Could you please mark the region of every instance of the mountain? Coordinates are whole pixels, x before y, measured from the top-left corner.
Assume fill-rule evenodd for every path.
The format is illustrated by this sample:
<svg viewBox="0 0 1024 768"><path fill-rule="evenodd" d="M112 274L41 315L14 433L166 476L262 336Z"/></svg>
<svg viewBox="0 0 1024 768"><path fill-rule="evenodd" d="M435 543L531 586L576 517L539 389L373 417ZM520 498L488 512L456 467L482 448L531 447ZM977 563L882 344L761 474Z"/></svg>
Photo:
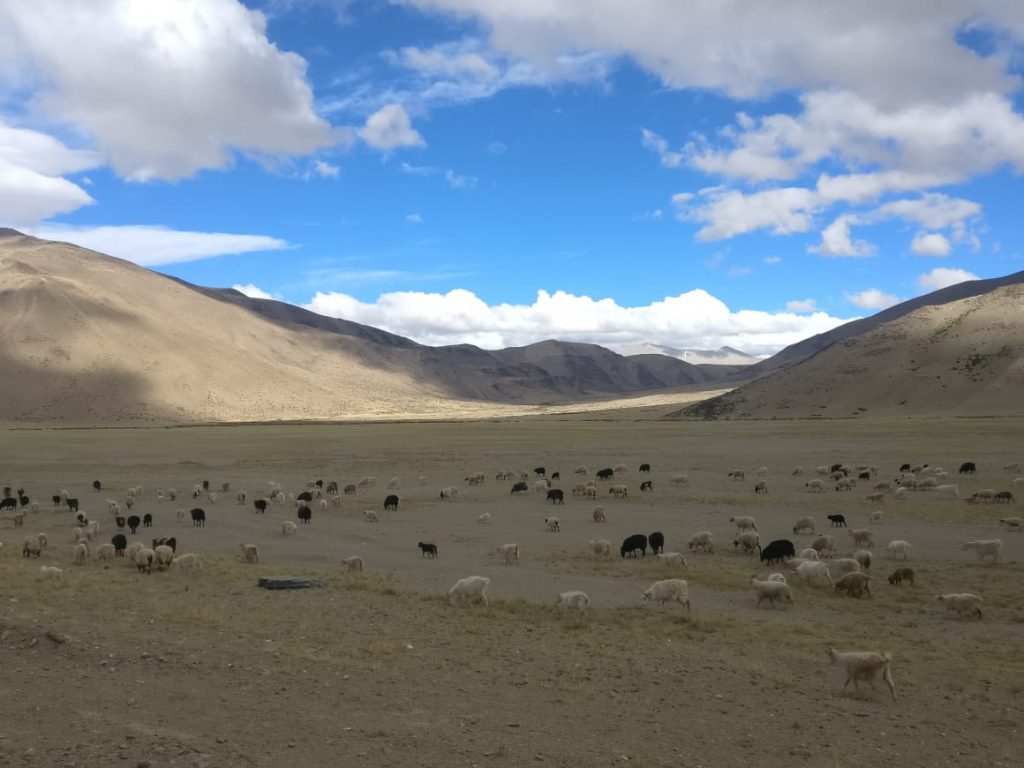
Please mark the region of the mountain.
<svg viewBox="0 0 1024 768"><path fill-rule="evenodd" d="M236 291L198 287L80 247L28 237L12 230L0 230L0 392L0 422L69 424L214 421L325 420L368 416L455 415L470 402L555 403L654 391L695 381L694 366L678 360L655 366L627 359L599 346L552 341L494 352L467 345L432 348L376 328L322 316L282 302L249 298Z"/></svg>
<svg viewBox="0 0 1024 768"><path fill-rule="evenodd" d="M714 365L742 366L755 364L761 359L727 346L714 350L686 349L650 343L640 343L641 344L620 345L613 348L616 353L629 357L645 356L658 354L679 359L695 365L707 364Z"/></svg>
<svg viewBox="0 0 1024 768"><path fill-rule="evenodd" d="M968 416L1022 414L1024 404L1024 272L995 281L976 281L993 287L979 295L977 284L939 292L948 300L938 303L934 294L913 301L911 310L891 313L889 321L861 323L862 332L839 334L839 339L802 360L784 366L733 391L673 413L671 417L732 418L891 416L948 414Z"/></svg>

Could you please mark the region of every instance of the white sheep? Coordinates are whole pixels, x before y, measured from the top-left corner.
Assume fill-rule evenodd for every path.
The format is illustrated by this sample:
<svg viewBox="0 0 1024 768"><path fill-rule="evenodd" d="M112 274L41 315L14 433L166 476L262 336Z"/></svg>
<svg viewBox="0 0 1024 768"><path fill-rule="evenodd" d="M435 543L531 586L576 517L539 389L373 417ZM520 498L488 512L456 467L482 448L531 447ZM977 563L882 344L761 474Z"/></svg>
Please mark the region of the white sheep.
<svg viewBox="0 0 1024 768"><path fill-rule="evenodd" d="M982 617L981 605L983 601L981 597L970 593L949 593L951 594L937 595L936 600L946 605L947 611L956 611L961 617L966 616L977 616L980 620Z"/></svg>
<svg viewBox="0 0 1024 768"><path fill-rule="evenodd" d="M375 487L378 479L374 476L366 476L357 481L357 487L364 488Z"/></svg>
<svg viewBox="0 0 1024 768"><path fill-rule="evenodd" d="M582 591L575 590L559 593L556 602L556 607L563 610L575 610L582 614L586 613L589 606L589 597Z"/></svg>
<svg viewBox="0 0 1024 768"><path fill-rule="evenodd" d="M679 485L688 485L689 481L688 476L682 473L678 473L672 475L669 480L672 484Z"/></svg>
<svg viewBox="0 0 1024 768"><path fill-rule="evenodd" d="M811 547L809 547L802 550L798 553L798 557L803 560L812 561L817 561L820 559L818 550Z"/></svg>
<svg viewBox="0 0 1024 768"><path fill-rule="evenodd" d="M817 478L813 478L805 483L805 487L809 492L816 493L824 493L824 484L822 480Z"/></svg>
<svg viewBox="0 0 1024 768"><path fill-rule="evenodd" d="M111 543L104 543L97 548L97 559L101 562L108 562L113 560L116 554L114 545Z"/></svg>
<svg viewBox="0 0 1024 768"><path fill-rule="evenodd" d="M289 521L283 521L281 525L282 533L283 536L293 535L297 534L298 528L296 524L292 521L288 520Z"/></svg>
<svg viewBox="0 0 1024 768"><path fill-rule="evenodd" d="M788 583L785 575L781 573L776 572L770 574L766 577L768 581L773 581L783 583Z"/></svg>
<svg viewBox="0 0 1024 768"><path fill-rule="evenodd" d="M203 566L203 561L201 556L196 553L189 553L176 556L173 559L171 565L177 569L182 571L191 570L202 570Z"/></svg>
<svg viewBox="0 0 1024 768"><path fill-rule="evenodd" d="M674 552L667 552L657 553L656 557L671 568L687 568L687 562L683 553L672 551Z"/></svg>
<svg viewBox="0 0 1024 768"><path fill-rule="evenodd" d="M793 600L791 588L786 582L782 582L771 580L760 580L753 576L750 582L757 596L757 601L756 605L760 607L761 601L768 600L772 607L778 601L792 603Z"/></svg>
<svg viewBox="0 0 1024 768"><path fill-rule="evenodd" d="M1024 518L1018 517L1009 517L1007 518L1000 519L999 523L1004 526L1005 526L1008 532L1024 532Z"/></svg>
<svg viewBox="0 0 1024 768"><path fill-rule="evenodd" d="M544 521L547 531L552 532L560 532L560 521L558 517L545 517Z"/></svg>
<svg viewBox="0 0 1024 768"><path fill-rule="evenodd" d="M804 474L804 470L803 466L798 465L793 468L792 473L791 471L792 476L799 476Z"/></svg>
<svg viewBox="0 0 1024 768"><path fill-rule="evenodd" d="M22 553L23 557L40 557L43 547L40 535L29 535L24 537Z"/></svg>
<svg viewBox="0 0 1024 768"><path fill-rule="evenodd" d="M761 547L759 534L756 531L746 530L738 534L734 542L734 548L738 548L743 552L747 554L752 554Z"/></svg>
<svg viewBox="0 0 1024 768"><path fill-rule="evenodd" d="M488 524L492 522L492 516L490 512L484 512L477 517L475 521L479 524Z"/></svg>
<svg viewBox="0 0 1024 768"><path fill-rule="evenodd" d="M873 545L873 533L868 529L849 529L848 533L853 540L854 546L871 548Z"/></svg>
<svg viewBox="0 0 1024 768"><path fill-rule="evenodd" d="M699 549L713 554L714 548L713 534L709 531L701 531L692 535L688 543L688 547L690 551L695 551Z"/></svg>
<svg viewBox="0 0 1024 768"><path fill-rule="evenodd" d="M364 562L362 557L358 555L354 555L341 560L341 564L346 572L362 572L364 568Z"/></svg>
<svg viewBox="0 0 1024 768"><path fill-rule="evenodd" d="M242 561L246 563L259 563L259 547L255 544L241 544L240 547L241 551Z"/></svg>
<svg viewBox="0 0 1024 768"><path fill-rule="evenodd" d="M470 576L458 580L448 591L449 601L453 604L460 604L478 602L488 605L487 591L490 584L490 579L482 576Z"/></svg>
<svg viewBox="0 0 1024 768"><path fill-rule="evenodd" d="M174 558L174 551L170 546L164 545L159 545L154 550L154 562L159 570L161 571L170 566Z"/></svg>
<svg viewBox="0 0 1024 768"><path fill-rule="evenodd" d="M581 475L588 475L588 468L584 465L579 465L573 470L574 474ZM501 478L504 479L506 478Z"/></svg>
<svg viewBox="0 0 1024 768"><path fill-rule="evenodd" d="M736 525L737 531L745 531L749 530L758 531L757 526L753 517L747 516L742 516L740 517L731 517L729 521Z"/></svg>
<svg viewBox="0 0 1024 768"><path fill-rule="evenodd" d="M617 498L623 498L628 496L628 487L624 484L616 484L609 486L609 493Z"/></svg>
<svg viewBox="0 0 1024 768"><path fill-rule="evenodd" d="M596 523L602 523L606 522L606 516L604 507L599 505L599 506L594 507L592 514L593 521Z"/></svg>
<svg viewBox="0 0 1024 768"><path fill-rule="evenodd" d="M666 602L677 602L684 606L686 610L690 612L690 603L688 591L688 581L680 579L669 579L655 582L641 594L642 600L655 602L662 608Z"/></svg>
<svg viewBox="0 0 1024 768"><path fill-rule="evenodd" d="M445 500L453 500L458 494L458 489L454 487L446 487L441 489L440 494L440 499Z"/></svg>
<svg viewBox="0 0 1024 768"><path fill-rule="evenodd" d="M884 514L883 511L877 510L870 513L868 521L878 523L882 522Z"/></svg>
<svg viewBox="0 0 1024 768"><path fill-rule="evenodd" d="M73 539L75 543L87 540L88 536L85 529L81 527L75 527L72 532L73 534Z"/></svg>
<svg viewBox="0 0 1024 768"><path fill-rule="evenodd" d="M851 558L857 561L863 570L869 570L873 560L873 555L869 550L861 549L854 552Z"/></svg>
<svg viewBox="0 0 1024 768"><path fill-rule="evenodd" d="M1009 463L1003 466L1003 471L1009 473L1014 474L1018 474L1024 470L1024 465L1020 462L1012 462L1014 463Z"/></svg>
<svg viewBox="0 0 1024 768"><path fill-rule="evenodd" d="M805 561L798 564L794 570L794 574L802 578L809 584L815 581L826 582L832 587L833 583L829 568L827 563L820 561Z"/></svg>
<svg viewBox="0 0 1024 768"><path fill-rule="evenodd" d="M804 533L811 534L815 533L815 523L813 518L809 516L805 516L797 521L794 525L792 530L794 534Z"/></svg>
<svg viewBox="0 0 1024 768"><path fill-rule="evenodd" d="M520 553L519 545L514 543L507 543L501 545L497 548L497 552L502 556L503 563L507 565L519 565Z"/></svg>
<svg viewBox="0 0 1024 768"><path fill-rule="evenodd" d="M612 549L610 542L604 539L591 539L589 544L593 553L596 557L610 557Z"/></svg>
<svg viewBox="0 0 1024 768"><path fill-rule="evenodd" d="M128 545L125 551L125 557L128 562L134 563L135 554L143 548L143 543L135 541Z"/></svg>
<svg viewBox="0 0 1024 768"><path fill-rule="evenodd" d="M893 496L897 500L905 500L908 496L909 491L907 487L902 486L895 489Z"/></svg>
<svg viewBox="0 0 1024 768"><path fill-rule="evenodd" d="M934 486L934 491L937 496L945 498L952 498L954 499L959 498L959 489L958 485L952 484L944 484Z"/></svg>
<svg viewBox="0 0 1024 768"><path fill-rule="evenodd" d="M962 547L962 550L973 550L978 554L979 560L984 561L986 557L990 557L993 563L1001 562L1001 552L1002 542L998 539L993 539L989 540L978 540L966 542Z"/></svg>
<svg viewBox="0 0 1024 768"><path fill-rule="evenodd" d="M759 477L764 477L768 476L769 472L768 468L766 466L762 466L757 469L757 473Z"/></svg>
<svg viewBox="0 0 1024 768"><path fill-rule="evenodd" d="M841 576L853 572L858 572L862 570L860 562L852 558L837 558L831 562L831 571L836 576Z"/></svg>
<svg viewBox="0 0 1024 768"><path fill-rule="evenodd" d="M392 490L398 489L400 486L400 477L393 477L388 480L387 485L387 489ZM483 474L478 472L479 482L483 482Z"/></svg>
<svg viewBox="0 0 1024 768"><path fill-rule="evenodd" d="M373 510L366 510L363 514L366 522L371 523L378 523L378 517L377 513Z"/></svg>
<svg viewBox="0 0 1024 768"><path fill-rule="evenodd" d="M75 545L72 552L73 562L78 565L84 565L89 557L89 548L88 544L84 539Z"/></svg>
<svg viewBox="0 0 1024 768"><path fill-rule="evenodd" d="M909 552L911 548L911 544L904 540L893 540L886 545L886 550L892 559L898 559L907 560L909 557Z"/></svg>
<svg viewBox="0 0 1024 768"><path fill-rule="evenodd" d="M100 530L100 524L98 520L91 520L87 522L86 531L87 537L90 541L99 534Z"/></svg>
<svg viewBox="0 0 1024 768"><path fill-rule="evenodd" d="M40 566L39 577L42 580L60 582L63 580L63 571L61 568L53 566L44 566Z"/></svg>
<svg viewBox="0 0 1024 768"><path fill-rule="evenodd" d="M846 674L846 679L843 687L844 691L852 680L855 689L859 691L858 680L868 680L874 689L874 680L880 670L883 678L891 693L893 700L897 699L896 689L890 673L891 653L886 653L855 651L840 652L830 647L827 652L832 664L843 667Z"/></svg>
<svg viewBox="0 0 1024 768"><path fill-rule="evenodd" d="M142 547L134 552L133 561L139 571L145 571L150 574L155 557L154 549Z"/></svg>

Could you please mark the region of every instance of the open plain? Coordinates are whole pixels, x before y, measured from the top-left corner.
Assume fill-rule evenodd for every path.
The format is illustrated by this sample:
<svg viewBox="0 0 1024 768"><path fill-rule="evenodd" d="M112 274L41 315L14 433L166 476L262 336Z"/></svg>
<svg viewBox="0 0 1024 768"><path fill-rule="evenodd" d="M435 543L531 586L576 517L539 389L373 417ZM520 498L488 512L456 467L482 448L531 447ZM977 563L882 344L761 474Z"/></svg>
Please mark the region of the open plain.
<svg viewBox="0 0 1024 768"><path fill-rule="evenodd" d="M502 421L3 431L0 480L42 504L21 529L0 518L0 765L5 766L622 766L1017 766L1024 713L1023 536L998 526L1018 505L968 504L963 499L981 487L1024 493L1004 465L1022 460L1022 423L1011 419L926 419L833 421L665 422L642 409ZM734 550L732 516L754 515L764 543L781 537L807 547L812 536L791 534L792 523L806 514L835 539L839 556L854 551L846 530L828 528L827 513L874 532L871 598L852 599L792 579L794 605L756 608L749 578L775 571ZM154 524L128 540L175 536L178 553L201 553L204 570L140 573L122 558L106 568L93 557L83 566L71 564L73 515L48 501L65 488L101 526L100 543L117 531L104 502L139 484L145 489L133 512L153 514ZM314 515L294 536L282 536L281 521L297 519L292 501L256 515L252 503L275 481L297 494L313 479L351 484L368 475L378 482ZM898 701L883 687L843 691L843 675L825 656L829 648L890 651ZM897 477L902 463L942 465L959 486L959 499L942 500L925 491L869 504L870 485ZM878 465L878 476L848 492L808 493L815 466L834 463ZM689 566L675 573L653 557L620 559L617 548L625 535L663 530L667 549L685 552ZM495 480L499 469L530 473L539 466L560 474L565 506L549 504L539 492L511 495L512 480ZM688 579L693 611L640 604L640 593L657 578ZM445 595L455 580L473 573L491 578L490 605L450 606ZM572 496L573 485L622 462L628 498L614 499L600 480L597 501ZM885 544L897 538L909 541L917 586L890 587ZM981 621L945 612L935 595L970 591L985 598ZM280 574L320 577L324 589L267 591L256 588L257 577ZM962 542L997 537L1004 541L1002 564L979 564ZM554 610L558 591L587 591L592 607L584 620ZM21 558L21 538L43 531L50 541L39 560ZM689 535L712 530L717 545L713 554L688 552ZM495 548L510 541L521 547L520 565L503 565ZM191 488L203 480L232 491L192 501ZM258 544L261 562L244 565L238 555L240 543ZM587 543L595 537L611 541L612 557L594 558ZM343 573L339 561L354 554L365 560L363 573ZM41 564L63 568L63 583L40 581ZM205 508L206 527L192 528L187 511ZM438 559L420 557L420 541L438 544ZM394 491L401 499L398 511L383 511L383 499ZM962 461L977 462L977 475L956 475ZM178 489L178 501L157 501L157 490ZM558 515L562 530L548 533L543 519ZM608 522L593 522L594 505L604 505ZM487 480L473 487L463 479L479 470ZM439 498L443 487L459 488L451 501Z"/></svg>

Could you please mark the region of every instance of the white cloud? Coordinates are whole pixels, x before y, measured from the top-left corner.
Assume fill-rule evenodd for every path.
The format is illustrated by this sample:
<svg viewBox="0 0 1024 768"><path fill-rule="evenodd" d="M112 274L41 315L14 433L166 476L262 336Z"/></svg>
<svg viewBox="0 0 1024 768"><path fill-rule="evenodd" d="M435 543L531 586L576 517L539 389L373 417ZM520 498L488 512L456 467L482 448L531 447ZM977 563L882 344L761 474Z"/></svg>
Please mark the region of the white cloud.
<svg viewBox="0 0 1024 768"><path fill-rule="evenodd" d="M508 145L500 141L493 141L488 144L486 148L489 153L495 155L503 155L508 149Z"/></svg>
<svg viewBox="0 0 1024 768"><path fill-rule="evenodd" d="M16 94L26 93L26 106L54 121L73 125L89 135L100 153L121 176L135 180L187 178L202 169L226 167L236 151L259 158L306 155L341 138L314 112L312 92L306 80L306 62L296 54L281 51L267 39L265 17L234 0L174 0L143 4L110 0L35 0L30 3L12 2L0 4L0 48L0 81L17 84Z"/></svg>
<svg viewBox="0 0 1024 768"><path fill-rule="evenodd" d="M918 277L918 285L927 291L937 290L966 281L981 279L976 275L963 269L938 267Z"/></svg>
<svg viewBox="0 0 1024 768"><path fill-rule="evenodd" d="M868 257L874 255L876 249L873 245L862 240L853 241L850 232L850 225L858 222L855 216L841 215L822 231L822 240L819 245L810 247L810 251L824 256L835 257Z"/></svg>
<svg viewBox="0 0 1024 768"><path fill-rule="evenodd" d="M261 289L252 283L247 284L236 284L232 285L232 288L250 298L265 299L274 299L278 297Z"/></svg>
<svg viewBox="0 0 1024 768"><path fill-rule="evenodd" d="M729 238L760 229L767 229L773 234L780 235L808 231L812 225L812 216L819 204L817 196L813 191L797 187L776 188L748 194L736 190L716 187L702 190L697 197L684 193L675 194L672 199L677 209L677 216L680 220L701 222L705 225L695 234L699 240L710 241Z"/></svg>
<svg viewBox="0 0 1024 768"><path fill-rule="evenodd" d="M401 61L409 68L428 75L438 76L459 77L466 76L483 80L493 80L499 77L499 68L488 61L479 52L452 50L450 44L448 48L440 47L425 49L410 47L403 48L400 53Z"/></svg>
<svg viewBox="0 0 1024 768"><path fill-rule="evenodd" d="M792 300L786 303L786 307L787 311L795 313L802 313L813 312L816 308L816 299L805 299L803 300Z"/></svg>
<svg viewBox="0 0 1024 768"><path fill-rule="evenodd" d="M316 160L314 164L314 169L317 174L318 175L325 178L335 178L339 176L340 172L340 167L321 160Z"/></svg>
<svg viewBox="0 0 1024 768"><path fill-rule="evenodd" d="M768 265L776 265L782 262L784 260L780 257L776 256L765 256L762 261Z"/></svg>
<svg viewBox="0 0 1024 768"><path fill-rule="evenodd" d="M666 167L673 168L681 167L685 161L685 155L681 152L674 152L670 150L668 142L662 137L646 128L641 128L641 142L644 147L656 153L659 157L661 164Z"/></svg>
<svg viewBox="0 0 1024 768"><path fill-rule="evenodd" d="M732 277L740 277L747 276L753 273L753 268L749 266L733 266L728 269L727 276Z"/></svg>
<svg viewBox="0 0 1024 768"><path fill-rule="evenodd" d="M388 151L398 148L409 147L421 147L426 145L422 137L412 126L410 118L403 107L399 104L389 104L381 108L367 119L365 125L359 132L360 137L369 145L379 150Z"/></svg>
<svg viewBox="0 0 1024 768"><path fill-rule="evenodd" d="M146 267L204 259L218 256L277 250L289 247L286 241L268 236L171 230L165 227L144 225L124 226L80 227L52 224L45 224L26 229L26 234L45 239L68 242L133 262Z"/></svg>
<svg viewBox="0 0 1024 768"><path fill-rule="evenodd" d="M445 179L452 189L459 189L475 187L478 180L476 177L469 176L456 173L450 169L445 172Z"/></svg>
<svg viewBox="0 0 1024 768"><path fill-rule="evenodd" d="M421 214L417 213L413 213L406 215L405 219L407 223L420 224L423 220Z"/></svg>
<svg viewBox="0 0 1024 768"><path fill-rule="evenodd" d="M881 206L872 214L878 218L899 217L919 224L927 229L941 229L955 226L981 214L981 206L977 203L936 193L926 193L919 198L894 201Z"/></svg>
<svg viewBox="0 0 1024 768"><path fill-rule="evenodd" d="M899 303L899 298L893 295L887 294L876 288L872 288L853 294L846 294L846 299L855 305L864 309L877 310L885 309Z"/></svg>
<svg viewBox="0 0 1024 768"><path fill-rule="evenodd" d="M756 355L774 353L784 346L847 322L822 312L806 315L745 310L734 311L704 290L696 290L638 307L622 307L610 298L597 300L560 291L551 294L540 290L534 303L527 305L502 304L489 305L470 291L458 289L446 293L398 292L381 294L374 303L362 302L344 293L317 293L306 307L313 311L378 327L432 345L468 343L491 349L528 344L549 338L614 345L650 342L685 348L717 348L726 344Z"/></svg>
<svg viewBox="0 0 1024 768"><path fill-rule="evenodd" d="M931 233L919 232L913 239L911 245L911 250L916 254L930 256L946 256L949 254L951 247L949 240L943 235L939 233Z"/></svg>
<svg viewBox="0 0 1024 768"><path fill-rule="evenodd" d="M663 219L663 210L660 208L634 215L631 220L634 222L659 221Z"/></svg>

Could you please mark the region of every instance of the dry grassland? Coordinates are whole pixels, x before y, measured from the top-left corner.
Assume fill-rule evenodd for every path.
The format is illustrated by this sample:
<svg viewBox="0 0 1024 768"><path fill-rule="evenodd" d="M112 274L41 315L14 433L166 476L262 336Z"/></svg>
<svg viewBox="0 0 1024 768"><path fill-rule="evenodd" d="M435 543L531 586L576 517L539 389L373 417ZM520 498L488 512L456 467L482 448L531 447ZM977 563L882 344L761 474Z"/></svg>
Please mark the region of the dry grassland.
<svg viewBox="0 0 1024 768"><path fill-rule="evenodd" d="M17 430L1 433L0 478L44 505L20 530L0 521L0 766L523 766L929 766L1017 766L1024 707L1023 536L1001 532L996 522L1014 507L937 500L919 492L903 503L886 498L883 523L868 524L867 489L812 495L803 488L816 465L838 462L877 464L886 480L903 461L936 463L954 472L962 460L977 461L979 475L959 478L962 497L981 487L1014 488L1002 465L1022 459L1022 423L1011 420L929 420L833 422L662 423L632 412L473 423L212 427L138 430ZM753 514L765 539L790 538L803 547L811 537L790 534L793 521L810 513L846 554L852 550L845 532L827 528L826 514L838 512L876 534L871 599L853 599L797 583L791 608L756 608L747 581L769 570L732 550L730 516ZM139 574L125 562L70 564L72 515L51 510L48 497L66 487L103 526L102 541L114 531L102 501L141 483L146 493L134 512L154 514L155 524L135 538L176 535L179 551L204 554L203 572ZM369 474L379 483L283 538L280 523L295 516L291 504L255 516L250 501L272 479L297 492L312 478L349 483ZM595 536L618 544L627 534L662 530L669 550L684 551L690 533L713 530L718 544L715 555L687 554L689 568L674 575L653 558L595 560L586 545ZM890 650L900 701L892 702L885 689L842 692L842 673L828 665L824 648ZM570 497L577 463L594 469L626 463L629 499L614 500L601 487L608 523L592 523L593 502ZM509 495L510 482L493 480L498 469L533 470L560 471L567 504L555 508L537 494ZM202 505L209 519L204 529L177 521L174 510L193 507L188 491L203 478L248 490L250 503L238 507L229 493ZM638 595L652 581L672 575L689 580L693 614L642 606ZM490 606L450 607L443 594L457 578L476 573L492 578ZM917 587L889 587L884 545L899 537L911 541ZM985 619L971 622L944 613L933 597L954 590L983 595ZM322 578L324 589L274 593L255 588L257 576L284 573ZM959 547L966 539L1002 537L1005 563L981 566ZM593 609L585 622L555 612L554 596L570 588L588 592ZM47 531L51 543L39 561L19 557L23 534ZM493 550L504 541L521 544L523 564L504 567ZM383 513L384 484L392 475L401 479L399 511ZM235 555L243 541L260 545L261 564L245 565ZM364 574L343 574L337 563L353 553L366 559ZM62 585L38 580L40 564L63 567ZM768 496L755 496L756 467L768 466ZM419 557L418 540L439 544L437 561ZM157 487L181 492L179 503L156 502ZM478 470L488 474L484 486L468 487L462 478ZM546 533L543 518L559 515L563 532ZM437 498L444 485L460 488L454 502ZM676 471L690 476L685 488L667 482ZM726 477L734 467L747 471L742 483ZM380 513L377 525L363 521L366 508ZM639 493L641 479L653 480L654 493ZM644 461L654 466L649 478L635 470ZM486 510L491 525L474 522Z"/></svg>

